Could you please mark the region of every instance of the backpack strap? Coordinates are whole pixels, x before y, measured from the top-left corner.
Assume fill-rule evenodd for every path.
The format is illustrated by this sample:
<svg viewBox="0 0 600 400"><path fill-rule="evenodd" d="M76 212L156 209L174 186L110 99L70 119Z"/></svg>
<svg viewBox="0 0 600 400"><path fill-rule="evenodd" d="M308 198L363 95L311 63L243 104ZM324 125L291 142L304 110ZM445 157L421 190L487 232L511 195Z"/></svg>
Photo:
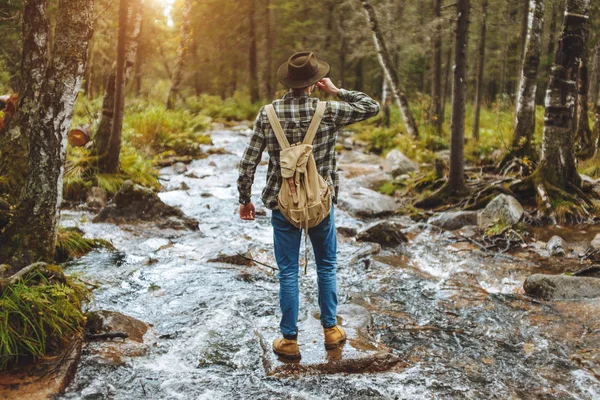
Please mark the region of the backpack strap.
<svg viewBox="0 0 600 400"><path fill-rule="evenodd" d="M276 113L274 108L272 104L267 104L265 108L269 121L275 133L276 138L281 148L284 149L291 147L286 137L282 127L279 121Z"/></svg>
<svg viewBox="0 0 600 400"><path fill-rule="evenodd" d="M310 125L303 141L303 144L307 144L311 145L314 139L323 117L326 107L326 102L319 101L318 105Z"/></svg>

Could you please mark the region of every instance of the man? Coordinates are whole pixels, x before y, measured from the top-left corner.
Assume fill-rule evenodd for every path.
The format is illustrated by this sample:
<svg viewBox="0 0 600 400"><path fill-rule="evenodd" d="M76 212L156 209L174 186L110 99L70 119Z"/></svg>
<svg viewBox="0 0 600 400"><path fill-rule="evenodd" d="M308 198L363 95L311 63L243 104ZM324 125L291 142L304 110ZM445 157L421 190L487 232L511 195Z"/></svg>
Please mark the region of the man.
<svg viewBox="0 0 600 400"><path fill-rule="evenodd" d="M379 104L364 93L339 89L327 78L330 68L328 64L319 60L312 51L293 54L278 70L279 81L290 90L283 98L272 103L288 140L292 144L302 142L320 100L310 97L317 87L328 94L335 95L342 101L328 101L313 143L313 152L319 173L333 189L332 193L334 205L338 196L338 179L335 148L338 131L344 126L375 116L379 111ZM281 149L263 106L256 119L253 134L240 163L238 184L240 208L240 217L244 220L254 220L255 208L251 200L251 189L256 168L260 162L263 151L267 149L270 157L266 185L262 193L262 201L272 212L272 224L274 232L274 251L279 270L280 289L279 297L282 316L280 327L283 338L275 340L272 347L276 354L289 359L301 358L297 341L299 253L302 231L287 221L277 207L277 198L282 182L279 153ZM316 260L318 280L318 296L326 349L333 349L346 340L345 330L336 325L337 296L336 291L336 232L333 207L331 213L317 226L308 229Z"/></svg>

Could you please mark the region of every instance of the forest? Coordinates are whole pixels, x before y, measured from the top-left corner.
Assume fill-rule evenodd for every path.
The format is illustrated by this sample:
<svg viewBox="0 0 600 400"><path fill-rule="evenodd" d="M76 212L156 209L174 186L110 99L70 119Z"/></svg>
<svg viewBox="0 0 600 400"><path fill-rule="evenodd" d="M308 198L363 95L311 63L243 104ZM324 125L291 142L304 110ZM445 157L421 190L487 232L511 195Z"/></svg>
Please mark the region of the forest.
<svg viewBox="0 0 600 400"><path fill-rule="evenodd" d="M320 0L0 0L0 239L0 399L60 399L223 398L367 398L382 399L447 398L592 399L600 397L600 107L600 2L593 0ZM278 68L296 52L311 51L332 67L328 76L337 88L366 93L380 104L378 116L339 129L334 147L341 190L336 200L338 316L350 340L335 351L320 346L316 259L311 247L299 257L308 263L308 274L299 274L301 361L289 362L271 353L270 342L279 334L278 272L269 207L259 200L271 166L266 155L257 168L252 192L257 218L247 222L238 218L238 168L265 106L289 91L278 80ZM319 89L311 95L327 102L343 101Z"/></svg>

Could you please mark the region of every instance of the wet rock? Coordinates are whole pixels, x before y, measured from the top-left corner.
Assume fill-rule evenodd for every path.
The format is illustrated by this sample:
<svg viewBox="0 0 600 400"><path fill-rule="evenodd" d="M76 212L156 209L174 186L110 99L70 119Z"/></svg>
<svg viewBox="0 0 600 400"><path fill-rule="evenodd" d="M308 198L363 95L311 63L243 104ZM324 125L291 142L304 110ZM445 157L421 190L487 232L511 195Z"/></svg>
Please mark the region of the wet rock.
<svg viewBox="0 0 600 400"><path fill-rule="evenodd" d="M369 332L372 322L370 312L363 307L353 304L343 304L338 307L338 322L346 331L348 340L336 350L326 350L323 343L322 328L316 312L301 318L298 327L300 333L301 359L296 362L291 362L280 359L274 354L271 347L273 340L280 336L277 329L278 323L274 318L271 324L259 327L257 333L263 352L263 365L268 376L278 376L290 374L317 374L364 373L385 371L406 365L399 358L378 345L369 337Z"/></svg>
<svg viewBox="0 0 600 400"><path fill-rule="evenodd" d="M87 192L86 197L86 201L87 205L90 209L94 211L98 211L106 206L107 200L107 194L105 190L99 187L91 187Z"/></svg>
<svg viewBox="0 0 600 400"><path fill-rule="evenodd" d="M86 348L87 352L100 363L115 366L121 366L125 364L125 358L134 357L138 357L147 355L149 348L148 344L144 343L144 337L151 327L144 322L117 312L105 310L101 310L88 314L88 322L86 325L86 339L91 341Z"/></svg>
<svg viewBox="0 0 600 400"><path fill-rule="evenodd" d="M458 211L454 212L444 212L436 215L432 217L428 220L428 223L434 225L444 229L453 230L460 229L466 226L473 225L477 225L477 217L478 213L475 211Z"/></svg>
<svg viewBox="0 0 600 400"><path fill-rule="evenodd" d="M565 255L566 251L568 250L568 246L565 240L559 236L553 236L546 245L547 250L549 251L551 255L556 256L560 256Z"/></svg>
<svg viewBox="0 0 600 400"><path fill-rule="evenodd" d="M254 265L252 252L248 251L244 253L240 253L230 254L220 253L217 257L208 260L208 262L221 263L237 265L244 266L250 266Z"/></svg>
<svg viewBox="0 0 600 400"><path fill-rule="evenodd" d="M337 227L336 229L338 234L344 237L355 237L357 234L358 233L356 229L355 228L345 227Z"/></svg>
<svg viewBox="0 0 600 400"><path fill-rule="evenodd" d="M489 226L499 222L511 226L516 224L522 218L524 211L520 203L513 197L505 194L501 194L494 198L478 216L478 224L481 229L487 229Z"/></svg>
<svg viewBox="0 0 600 400"><path fill-rule="evenodd" d="M401 207L393 197L384 195L367 188L361 187L354 187L349 191L343 190L338 201L339 207L356 217L364 218L388 216L396 212Z"/></svg>
<svg viewBox="0 0 600 400"><path fill-rule="evenodd" d="M74 378L80 358L83 340L83 335L78 335L65 342L62 347L34 363L25 362L5 371L0 371L0 399L46 400L64 393L66 388Z"/></svg>
<svg viewBox="0 0 600 400"><path fill-rule="evenodd" d="M384 171L390 173L394 177L410 172L415 172L419 170L419 166L417 163L410 159L400 151L397 149L392 149L387 155L383 163L383 167Z"/></svg>
<svg viewBox="0 0 600 400"><path fill-rule="evenodd" d="M362 232L357 236L357 240L367 242L374 242L386 247L392 247L407 242L407 239L401 230L405 228L402 224L392 221L383 221L373 226Z"/></svg>
<svg viewBox="0 0 600 400"><path fill-rule="evenodd" d="M172 169L173 173L178 174L182 174L186 172L187 170L187 165L182 162L176 162L176 163L172 165Z"/></svg>
<svg viewBox="0 0 600 400"><path fill-rule="evenodd" d="M100 310L88 314L88 322L86 325L86 330L89 335L95 335L105 333L112 333L116 332L125 333L128 339L141 343L145 334L149 330L149 325L144 322L118 312L106 310Z"/></svg>
<svg viewBox="0 0 600 400"><path fill-rule="evenodd" d="M526 293L532 296L548 300L559 299L572 299L595 298L600 297L600 278L563 275L556 275L536 274L527 278L523 286Z"/></svg>
<svg viewBox="0 0 600 400"><path fill-rule="evenodd" d="M103 222L126 223L140 221L149 221L154 222L160 227L164 229L185 229L198 230L198 222L191 218L186 217L181 210L166 204L151 189L140 186L128 180L115 195L111 202L105 207L100 212L93 220L93 222Z"/></svg>
<svg viewBox="0 0 600 400"><path fill-rule="evenodd" d="M596 250L600 250L600 234L596 234L596 235L592 241L591 241L590 245Z"/></svg>

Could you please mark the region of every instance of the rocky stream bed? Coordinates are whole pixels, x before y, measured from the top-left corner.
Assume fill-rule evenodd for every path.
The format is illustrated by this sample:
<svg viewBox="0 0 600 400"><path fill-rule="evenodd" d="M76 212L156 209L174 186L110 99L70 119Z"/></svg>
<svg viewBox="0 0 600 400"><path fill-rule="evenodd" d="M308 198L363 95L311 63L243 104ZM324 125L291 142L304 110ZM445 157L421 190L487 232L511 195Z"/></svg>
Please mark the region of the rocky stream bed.
<svg viewBox="0 0 600 400"><path fill-rule="evenodd" d="M62 225L80 227L88 237L110 240L118 251L95 251L67 266L66 270L98 284L92 308L121 312L152 325L141 341L119 339L85 344L78 370L63 399L374 399L600 399L600 306L596 300L544 301L526 297L521 286L531 273L563 273L571 259L546 257L533 250L511 255L485 252L460 237L472 228L450 233L432 225L390 215L398 206L396 199L372 191L373 183L386 179L378 157L355 150L344 151L339 162L342 175L341 200L335 216L339 231L338 282L341 323L349 329L351 339L339 352L326 352L321 344L314 263L310 262L308 275L300 275L301 307L299 340L303 357L299 364L284 364L270 353L270 340L278 333L278 282L272 269L237 256L242 253L273 268L274 263L269 212L260 207L259 197L267 171L264 161L257 171L254 195L259 212L255 222L242 222L237 216L237 165L250 131L212 131L213 146L225 148L225 154L216 154L185 166L178 164L160 170L164 188L159 198L199 222L199 230L175 230L164 224L149 222L134 224L91 223L94 214L81 211L63 211ZM384 220L400 225L407 242L389 247L357 240L354 235ZM594 238L594 227L571 228L578 240ZM546 242L551 235L540 229L533 236Z"/></svg>

